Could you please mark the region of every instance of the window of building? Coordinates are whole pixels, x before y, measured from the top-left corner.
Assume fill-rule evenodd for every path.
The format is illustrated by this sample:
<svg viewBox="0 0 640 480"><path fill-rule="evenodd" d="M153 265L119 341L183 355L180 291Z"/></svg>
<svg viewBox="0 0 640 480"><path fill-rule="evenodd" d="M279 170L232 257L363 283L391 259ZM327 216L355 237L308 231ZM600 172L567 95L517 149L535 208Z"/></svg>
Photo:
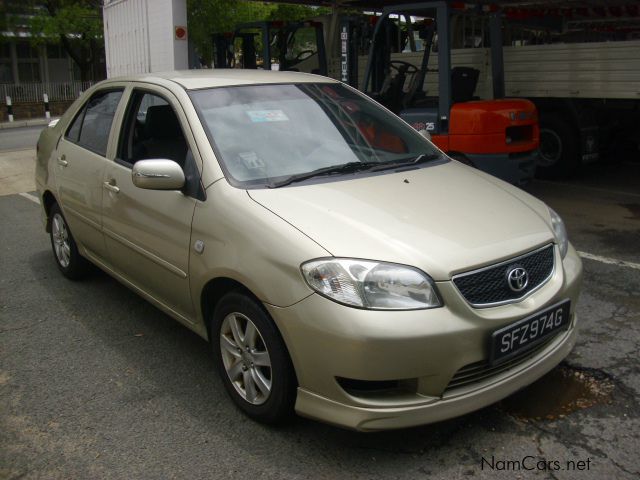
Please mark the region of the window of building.
<svg viewBox="0 0 640 480"><path fill-rule="evenodd" d="M38 49L32 46L27 42L18 42L16 45L16 52L18 63L18 80L22 83L37 82L41 81L41 74L40 69Z"/></svg>

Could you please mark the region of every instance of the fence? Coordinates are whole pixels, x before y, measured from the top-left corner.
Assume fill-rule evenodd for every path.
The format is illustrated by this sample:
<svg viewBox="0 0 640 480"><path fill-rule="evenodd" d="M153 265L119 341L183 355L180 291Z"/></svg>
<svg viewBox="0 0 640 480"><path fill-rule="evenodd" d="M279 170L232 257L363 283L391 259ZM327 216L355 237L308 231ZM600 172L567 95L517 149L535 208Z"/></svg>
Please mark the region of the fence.
<svg viewBox="0 0 640 480"><path fill-rule="evenodd" d="M0 104L5 104L7 96L11 97L13 104L43 101L43 94L47 94L50 102L75 100L81 93L91 87L94 82L88 81L86 82L70 82L46 83L0 84Z"/></svg>

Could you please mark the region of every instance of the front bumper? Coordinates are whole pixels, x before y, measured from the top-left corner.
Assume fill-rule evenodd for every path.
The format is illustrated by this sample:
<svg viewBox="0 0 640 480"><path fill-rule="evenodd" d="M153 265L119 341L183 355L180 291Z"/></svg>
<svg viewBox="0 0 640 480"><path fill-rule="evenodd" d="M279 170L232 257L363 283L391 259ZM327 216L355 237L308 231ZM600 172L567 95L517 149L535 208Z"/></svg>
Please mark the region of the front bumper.
<svg viewBox="0 0 640 480"><path fill-rule="evenodd" d="M475 167L494 176L517 186L522 186L528 184L534 177L538 162L539 154L538 150L528 152L505 154L465 154Z"/></svg>
<svg viewBox="0 0 640 480"><path fill-rule="evenodd" d="M581 261L571 246L567 255L562 261L556 248L556 268L550 280L535 293L517 303L482 309L472 308L461 296L451 282L437 282L445 307L435 309L397 312L369 311L343 306L318 295L312 295L290 307L282 308L266 305L286 343L295 368L299 386L296 409L299 414L337 425L362 430L372 430L407 427L441 420L463 414L495 402L534 381L558 364L570 351L575 341L575 311L582 274ZM488 340L492 332L566 298L571 300L571 323L569 329L559 334L534 355L505 371L460 389L447 389L448 384L458 370L470 364L486 360L488 356ZM370 382L398 381L404 388L392 391L354 392L340 384L338 378Z"/></svg>
<svg viewBox="0 0 640 480"><path fill-rule="evenodd" d="M371 431L402 428L431 423L463 415L494 403L525 387L545 374L553 368L570 353L575 344L576 336L575 315L570 330L561 334L538 356L519 366L513 371L495 378L492 382L477 389L456 395L435 397L430 401L421 405L395 408L367 408L344 404L299 388L295 410L301 415L330 422L336 425L362 431Z"/></svg>

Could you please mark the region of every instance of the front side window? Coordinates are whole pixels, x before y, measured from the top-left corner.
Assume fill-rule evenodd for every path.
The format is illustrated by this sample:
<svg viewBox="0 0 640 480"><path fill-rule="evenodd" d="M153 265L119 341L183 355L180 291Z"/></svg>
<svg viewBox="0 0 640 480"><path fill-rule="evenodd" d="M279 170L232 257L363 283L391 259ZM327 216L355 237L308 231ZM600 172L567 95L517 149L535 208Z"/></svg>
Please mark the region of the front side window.
<svg viewBox="0 0 640 480"><path fill-rule="evenodd" d="M111 91L95 93L83 107L76 116L66 133L65 137L69 140L100 155L105 156L111 127L118 104L122 96L122 90L111 90Z"/></svg>
<svg viewBox="0 0 640 480"><path fill-rule="evenodd" d="M134 90L127 111L127 115L121 136L118 154L118 159L132 166L136 161L146 159L172 159L184 168L185 162L189 148L177 115L171 105L161 96L140 90Z"/></svg>
<svg viewBox="0 0 640 480"><path fill-rule="evenodd" d="M331 178L339 178L339 167L350 174L363 168L378 170L401 163L429 159L444 158L439 150L404 122L366 97L341 84L288 84L227 87L191 91L190 95L230 182L242 188L264 188L284 185L290 179L299 179L314 172L331 173Z"/></svg>
<svg viewBox="0 0 640 480"><path fill-rule="evenodd" d="M166 159L175 161L182 167L185 177L184 194L201 200L205 198L196 161L189 146L177 114L171 104L162 96L143 90L135 89L132 94L126 112L119 143L117 155L117 162L124 166L131 167L138 161L148 159Z"/></svg>

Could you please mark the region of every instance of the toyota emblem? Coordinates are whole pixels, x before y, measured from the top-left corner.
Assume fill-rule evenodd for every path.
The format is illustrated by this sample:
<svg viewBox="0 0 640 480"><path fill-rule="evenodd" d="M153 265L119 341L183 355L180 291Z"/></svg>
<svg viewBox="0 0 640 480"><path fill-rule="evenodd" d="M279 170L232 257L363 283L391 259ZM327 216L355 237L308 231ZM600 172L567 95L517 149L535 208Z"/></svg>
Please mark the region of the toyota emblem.
<svg viewBox="0 0 640 480"><path fill-rule="evenodd" d="M529 277L527 271L523 268L519 266L511 266L507 271L506 276L508 285L510 289L514 292L520 292L524 290L528 285Z"/></svg>

